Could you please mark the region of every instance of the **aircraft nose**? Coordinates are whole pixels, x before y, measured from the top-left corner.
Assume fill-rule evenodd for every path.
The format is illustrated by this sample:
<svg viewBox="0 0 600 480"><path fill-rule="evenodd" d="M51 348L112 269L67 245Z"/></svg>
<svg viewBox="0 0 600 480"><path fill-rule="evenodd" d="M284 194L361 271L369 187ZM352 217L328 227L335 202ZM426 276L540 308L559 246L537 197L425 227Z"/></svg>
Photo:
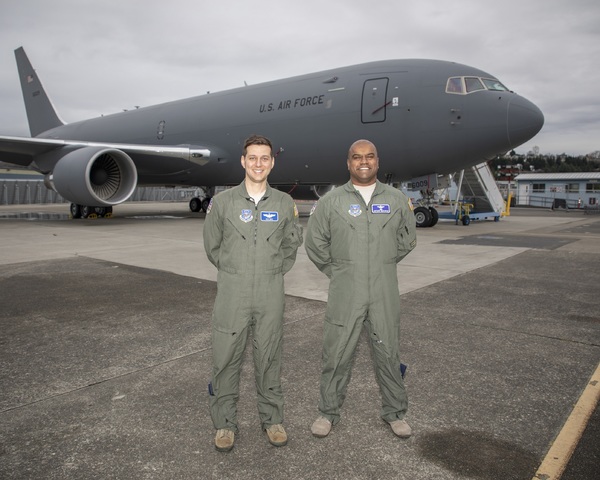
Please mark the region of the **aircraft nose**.
<svg viewBox="0 0 600 480"><path fill-rule="evenodd" d="M508 107L507 118L507 130L509 142L513 149L524 143L534 137L541 129L544 123L544 116L540 109L534 104L528 100L517 95L510 103Z"/></svg>

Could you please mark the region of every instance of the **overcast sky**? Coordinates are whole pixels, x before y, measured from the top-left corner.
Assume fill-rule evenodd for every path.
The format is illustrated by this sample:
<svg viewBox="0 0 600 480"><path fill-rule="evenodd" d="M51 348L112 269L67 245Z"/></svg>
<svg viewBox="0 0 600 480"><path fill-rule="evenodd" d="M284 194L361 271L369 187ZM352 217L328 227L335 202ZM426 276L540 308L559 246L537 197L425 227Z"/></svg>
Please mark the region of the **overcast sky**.
<svg viewBox="0 0 600 480"><path fill-rule="evenodd" d="M523 154L538 145L541 153L586 154L600 149L600 2L596 0L506 0L494 2L471 0L256 0L252 1L232 0L0 0L0 135L29 136L13 50L23 46L63 121L72 122L129 109L236 87L353 64L383 59L426 58L454 61L482 69L501 80L508 87L537 104L546 116L543 131L516 151Z"/></svg>

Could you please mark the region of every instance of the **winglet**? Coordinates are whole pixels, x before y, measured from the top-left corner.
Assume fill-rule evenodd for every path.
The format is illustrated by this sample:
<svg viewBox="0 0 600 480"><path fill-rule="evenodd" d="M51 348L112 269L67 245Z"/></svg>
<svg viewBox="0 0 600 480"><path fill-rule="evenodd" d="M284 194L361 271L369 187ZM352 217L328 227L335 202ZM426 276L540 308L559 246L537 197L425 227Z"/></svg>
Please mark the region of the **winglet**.
<svg viewBox="0 0 600 480"><path fill-rule="evenodd" d="M35 137L41 133L64 124L58 116L55 109L45 91L23 48L20 47L14 51L25 105L31 135Z"/></svg>

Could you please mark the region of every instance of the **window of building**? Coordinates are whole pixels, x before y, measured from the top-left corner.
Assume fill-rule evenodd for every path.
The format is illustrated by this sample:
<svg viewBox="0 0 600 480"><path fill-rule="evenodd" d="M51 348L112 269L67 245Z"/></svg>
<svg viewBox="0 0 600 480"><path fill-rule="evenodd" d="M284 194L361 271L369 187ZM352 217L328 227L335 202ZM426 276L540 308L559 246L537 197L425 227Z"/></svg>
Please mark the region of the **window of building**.
<svg viewBox="0 0 600 480"><path fill-rule="evenodd" d="M544 193L545 191L545 183L535 183L533 184L532 185L532 192L535 193Z"/></svg>
<svg viewBox="0 0 600 480"><path fill-rule="evenodd" d="M579 193L580 187L579 188L579 183L570 183L565 185L565 189L567 193Z"/></svg>
<svg viewBox="0 0 600 480"><path fill-rule="evenodd" d="M600 193L600 183L587 183L586 186L586 193Z"/></svg>

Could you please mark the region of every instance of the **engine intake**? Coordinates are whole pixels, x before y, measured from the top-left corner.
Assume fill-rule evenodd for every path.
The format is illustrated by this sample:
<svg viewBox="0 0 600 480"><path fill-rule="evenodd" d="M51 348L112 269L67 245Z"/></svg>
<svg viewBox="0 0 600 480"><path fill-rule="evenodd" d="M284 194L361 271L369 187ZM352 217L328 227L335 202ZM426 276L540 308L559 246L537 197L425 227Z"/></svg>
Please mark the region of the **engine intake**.
<svg viewBox="0 0 600 480"><path fill-rule="evenodd" d="M47 183L62 196L69 201L76 204L90 206L110 206L125 202L133 193L137 184L137 172L134 162L127 154L120 150L101 147L86 147L69 152L57 162Z"/></svg>

